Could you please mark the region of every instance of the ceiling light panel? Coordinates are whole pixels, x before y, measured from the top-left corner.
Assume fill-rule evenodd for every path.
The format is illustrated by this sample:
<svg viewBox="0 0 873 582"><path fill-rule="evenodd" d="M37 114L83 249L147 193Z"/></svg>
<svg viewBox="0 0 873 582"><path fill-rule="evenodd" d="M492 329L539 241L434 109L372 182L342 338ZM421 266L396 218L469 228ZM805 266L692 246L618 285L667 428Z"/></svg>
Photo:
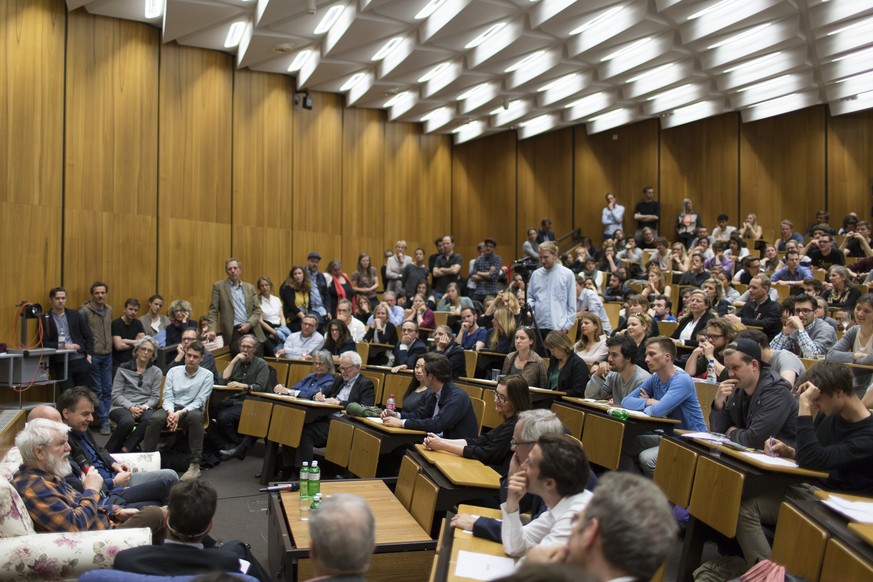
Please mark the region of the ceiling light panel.
<svg viewBox="0 0 873 582"><path fill-rule="evenodd" d="M590 135L632 123L640 118L636 109L637 108L625 107L608 112L591 119L586 125L586 132Z"/></svg>
<svg viewBox="0 0 873 582"><path fill-rule="evenodd" d="M491 123L492 127L505 127L515 123L519 119L529 114L533 109L533 104L531 99L519 99L510 102L508 108L501 106L496 110L491 112L492 118Z"/></svg>
<svg viewBox="0 0 873 582"><path fill-rule="evenodd" d="M722 69L727 68L742 61L786 48L791 48L791 44L808 43L800 34L799 27L799 17L793 17L777 22L757 25L725 37L708 46L705 52L700 55L701 65L706 69Z"/></svg>
<svg viewBox="0 0 873 582"><path fill-rule="evenodd" d="M719 91L730 92L740 87L773 77L806 69L811 69L811 65L808 61L808 46L804 45L791 49L771 52L759 57L733 64L729 67L720 70L723 74L716 76L716 85Z"/></svg>
<svg viewBox="0 0 873 582"><path fill-rule="evenodd" d="M327 33L337 21L340 17L345 7L343 4L336 4L327 9L327 10L321 18L313 31L313 34L320 35Z"/></svg>
<svg viewBox="0 0 873 582"><path fill-rule="evenodd" d="M728 97L730 104L735 108L741 108L789 94L809 89L816 86L813 76L813 71L794 73L771 79L745 87L735 94Z"/></svg>
<svg viewBox="0 0 873 582"><path fill-rule="evenodd" d="M577 73L571 76L564 76L562 82L557 84L551 83L541 92L537 94L537 103L538 107L546 107L558 104L582 92L592 84L592 75L589 71L582 73Z"/></svg>
<svg viewBox="0 0 873 582"><path fill-rule="evenodd" d="M500 54L519 40L523 35L525 30L524 19L520 18L508 23L494 34L472 50L470 52L467 57L467 66L472 69L479 67Z"/></svg>
<svg viewBox="0 0 873 582"><path fill-rule="evenodd" d="M463 10L472 4L472 0L445 0L432 14L425 19L419 30L421 43L425 43L433 40L443 28L456 19Z"/></svg>
<svg viewBox="0 0 873 582"><path fill-rule="evenodd" d="M454 107L444 106L430 112L421 119L424 124L424 129L425 133L431 133L439 131L447 127L456 117L456 112Z"/></svg>
<svg viewBox="0 0 873 582"><path fill-rule="evenodd" d="M748 108L742 110L741 115L742 121L746 123L780 115L790 112L811 107L820 103L817 91L811 90L802 92L795 93L760 103Z"/></svg>
<svg viewBox="0 0 873 582"><path fill-rule="evenodd" d="M518 139L523 140L552 130L558 127L561 122L560 116L555 112L550 114L545 114L529 120L520 125L518 129Z"/></svg>
<svg viewBox="0 0 873 582"><path fill-rule="evenodd" d="M599 46L629 30L641 22L647 15L647 1L639 0L635 2L628 1L617 6L609 7L601 11L593 18L587 18L582 25L571 31L571 37L568 41L568 54L573 57Z"/></svg>
<svg viewBox="0 0 873 582"><path fill-rule="evenodd" d="M461 144L481 136L488 128L487 122L480 120L476 120L461 126L452 132L454 135L454 144Z"/></svg>
<svg viewBox="0 0 873 582"><path fill-rule="evenodd" d="M827 83L835 81L839 79L858 74L873 69L873 46L866 48L846 53L835 60L821 66L821 76L823 81Z"/></svg>
<svg viewBox="0 0 873 582"><path fill-rule="evenodd" d="M648 69L641 73L636 74L623 84L622 91L623 98L629 100L645 97L686 80L694 73L694 66L691 60L673 62Z"/></svg>
<svg viewBox="0 0 873 582"><path fill-rule="evenodd" d="M468 115L489 104L499 97L500 93L500 87L498 83L487 83L480 86L478 90L470 92L466 92L463 99L459 98L458 110L461 115Z"/></svg>
<svg viewBox="0 0 873 582"><path fill-rule="evenodd" d="M639 68L643 68L645 64L655 60L672 50L674 36L671 32L655 37L649 37L626 44L618 50L610 52L600 59L601 63L597 70L599 79L604 80L619 76Z"/></svg>
<svg viewBox="0 0 873 582"><path fill-rule="evenodd" d="M642 105L642 113L646 116L651 116L682 107L703 99L710 97L710 93L708 83L689 83L668 90L650 97Z"/></svg>
<svg viewBox="0 0 873 582"><path fill-rule="evenodd" d="M599 112L607 110L617 102L617 93L614 91L602 91L589 95L585 96L565 106L563 117L564 121L569 122L577 122L591 117Z"/></svg>
<svg viewBox="0 0 873 582"><path fill-rule="evenodd" d="M831 115L837 116L873 108L873 90L856 96L851 98L840 99L829 103L829 108Z"/></svg>
<svg viewBox="0 0 873 582"><path fill-rule="evenodd" d="M858 94L873 90L873 72L868 72L841 79L836 82L826 86L825 91L829 101L852 97Z"/></svg>
<svg viewBox="0 0 873 582"><path fill-rule="evenodd" d="M725 35L725 31L732 28L745 28L751 23L763 24L784 18L796 13L796 8L787 4L782 0L727 0L727 2L709 5L718 7L696 19L682 23L680 27L680 34L683 44L692 45L699 50L699 44L710 45L714 37Z"/></svg>
<svg viewBox="0 0 873 582"><path fill-rule="evenodd" d="M668 114L661 117L660 121L662 129L666 129L722 114L727 110L724 99L716 99L703 101L687 106L672 110Z"/></svg>
<svg viewBox="0 0 873 582"><path fill-rule="evenodd" d="M505 88L508 90L514 90L541 77L558 65L561 59L561 54L562 48L558 46L545 51L538 57L511 72L505 79Z"/></svg>

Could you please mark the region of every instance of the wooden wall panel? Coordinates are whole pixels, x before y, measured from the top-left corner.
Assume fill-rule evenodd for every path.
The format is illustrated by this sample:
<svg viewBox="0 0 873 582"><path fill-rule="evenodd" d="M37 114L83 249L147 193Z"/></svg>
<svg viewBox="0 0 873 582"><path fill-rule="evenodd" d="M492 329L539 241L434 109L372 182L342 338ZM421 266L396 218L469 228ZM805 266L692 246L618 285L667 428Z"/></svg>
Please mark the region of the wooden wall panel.
<svg viewBox="0 0 873 582"><path fill-rule="evenodd" d="M518 210L515 228L516 245L513 249L513 258L518 258L522 256L521 246L527 238L526 231L531 227L538 228L542 219L546 216L552 220L554 230L560 236L572 229L573 217L571 210L573 206L573 128L565 128L518 142Z"/></svg>
<svg viewBox="0 0 873 582"><path fill-rule="evenodd" d="M322 257L321 267L325 268L330 259L339 257L342 250L341 222L342 198L341 192L342 182L343 96L324 93L312 93L313 110L296 110L293 128L293 237L292 248L294 253L291 263L304 264L308 253L317 250Z"/></svg>
<svg viewBox="0 0 873 582"><path fill-rule="evenodd" d="M632 210L644 185L653 185L657 182L658 164L658 120L647 120L628 126L618 128L594 135L586 135L585 125L575 126L575 185L574 189L575 203L575 226L581 227L584 235L591 236L598 248L603 236L603 227L601 221L601 212L605 205L605 194L610 191L617 195L619 203L626 207L624 229L633 231Z"/></svg>
<svg viewBox="0 0 873 582"><path fill-rule="evenodd" d="M371 264L377 267L381 266L381 256L386 243L385 169L384 158L393 154L386 150L385 133L386 118L383 111L370 109L347 109L343 113L342 161L343 159L341 227L342 239L341 258L344 271L350 275L356 268L358 256L364 251L371 256ZM403 226L403 221L391 221L392 225Z"/></svg>
<svg viewBox="0 0 873 582"><path fill-rule="evenodd" d="M93 16L83 11L74 11L68 16L67 77L76 81L67 84L66 99L67 118L66 127L64 259L67 267L64 278L70 305L76 305L87 299L91 283L96 280L106 281L110 288L109 302L119 314L127 297L137 297L143 306L156 288L156 204L159 30L128 21Z"/></svg>
<svg viewBox="0 0 873 582"><path fill-rule="evenodd" d="M385 249L392 248L395 241L404 238L409 246L409 255L418 245L426 249L426 255L431 253L431 242L435 235L423 209L428 206L428 200L419 189L419 181L423 163L419 142L422 128L410 123L386 123L385 128L384 151L384 167L385 187L383 203L385 207L385 214L390 213L396 220L382 221L384 234L373 258L373 264L381 266L383 262L382 254Z"/></svg>
<svg viewBox="0 0 873 582"><path fill-rule="evenodd" d="M662 231L669 238L675 238L675 220L682 207L682 200L689 197L700 212L704 225L711 229L716 226L716 217L723 212L731 218L729 223L737 227L742 221L738 214L738 167L738 114L732 113L661 131L660 182L660 198L662 214ZM634 206L642 196L640 187L634 194Z"/></svg>
<svg viewBox="0 0 873 582"><path fill-rule="evenodd" d="M9 333L18 301L25 300L48 305L47 290L61 283L61 263L62 203L64 43L65 13L63 3L52 0L37 0L30 2L0 2L0 151L0 244L5 251L0 268L0 334L1 340L15 346L19 337L16 333Z"/></svg>
<svg viewBox="0 0 873 582"><path fill-rule="evenodd" d="M452 231L455 238L455 250L464 257L463 275L468 275L467 261L477 256L476 245L487 236L493 236L498 244L496 252L507 261L514 256L516 247L516 133L504 132L454 147L453 160Z"/></svg>
<svg viewBox="0 0 873 582"><path fill-rule="evenodd" d="M260 276L267 275L273 280L275 293L287 274L292 256L292 165L293 81L289 77L238 69L234 74L233 119L233 141L232 255L244 261L245 279L254 285Z"/></svg>
<svg viewBox="0 0 873 582"><path fill-rule="evenodd" d="M224 260L230 255L232 110L233 58L222 53L167 44L161 46L160 81L159 194L158 289L168 302L178 298L189 299L197 315L206 313L210 298L210 283L224 277ZM249 279L253 274L245 270L245 258L240 257L244 264L243 277Z"/></svg>
<svg viewBox="0 0 873 582"><path fill-rule="evenodd" d="M453 199L452 195L453 173L453 147L451 141L451 136L421 133L419 128L418 163L417 171L419 178L417 189L412 191L411 197L418 197L419 213L411 215L417 220L421 246L425 249L428 256L437 250L432 243L437 237L452 232Z"/></svg>
<svg viewBox="0 0 873 582"><path fill-rule="evenodd" d="M754 212L765 229L778 231L779 222L786 218L794 222L797 228L804 230L814 221L816 211L825 206L825 113L823 105L742 125L740 140L740 191L741 209L743 213Z"/></svg>
<svg viewBox="0 0 873 582"><path fill-rule="evenodd" d="M831 218L831 224L836 228L842 223L842 219L850 212L856 212L860 219L871 220L871 187L873 187L873 110L828 118L828 145L827 149L828 179L828 206Z"/></svg>

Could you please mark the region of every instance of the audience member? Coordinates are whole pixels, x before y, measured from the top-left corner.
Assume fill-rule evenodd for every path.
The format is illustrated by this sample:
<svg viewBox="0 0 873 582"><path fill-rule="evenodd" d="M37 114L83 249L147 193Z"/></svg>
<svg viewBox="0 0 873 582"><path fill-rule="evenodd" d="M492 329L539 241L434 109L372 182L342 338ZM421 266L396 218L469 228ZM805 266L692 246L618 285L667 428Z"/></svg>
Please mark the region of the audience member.
<svg viewBox="0 0 873 582"><path fill-rule="evenodd" d="M79 312L81 317L89 328L92 339L93 352L89 352L90 360L90 371L91 377L88 385L93 389L98 399L98 417L101 435L109 435L111 431L108 417L111 406L112 372L112 353L113 343L111 330L112 314L112 307L105 303L109 290L107 284L101 281L95 281L90 288L91 299L83 304Z"/></svg>
<svg viewBox="0 0 873 582"><path fill-rule="evenodd" d="M551 331L558 330L567 333L575 323L576 303L575 277L569 269L558 263L558 247L554 242L540 243L539 254L541 267L535 270L531 275L528 287L527 304L534 309L534 316L542 339Z"/></svg>
<svg viewBox="0 0 873 582"><path fill-rule="evenodd" d="M586 386L589 380L589 373L588 364L575 352L573 344L567 335L560 332L553 331L546 337L545 346L551 357L547 373L547 384L542 387L564 392L573 397L583 397Z"/></svg>
<svg viewBox="0 0 873 582"><path fill-rule="evenodd" d="M602 301L597 292L586 287L586 280L580 276L576 276L576 311L575 318L581 320L584 313L590 313L595 316L599 320L602 331L608 334L612 332L612 327Z"/></svg>
<svg viewBox="0 0 873 582"><path fill-rule="evenodd" d="M537 238L536 240L538 244L542 244L542 243L555 240L555 235L552 226L552 221L548 218L543 218L541 221L541 225L539 230L537 232Z"/></svg>
<svg viewBox="0 0 873 582"><path fill-rule="evenodd" d="M582 312L579 322L579 341L574 345L575 352L584 362L587 366L591 366L606 359L607 353L606 342L607 336L601 326L601 321L595 314L588 312Z"/></svg>
<svg viewBox="0 0 873 582"><path fill-rule="evenodd" d="M788 220L783 220L780 225L780 237L776 245L776 250L781 252L787 250L786 246L789 241L794 241L801 244L804 242L803 235L793 231L794 226L792 222Z"/></svg>
<svg viewBox="0 0 873 582"><path fill-rule="evenodd" d="M153 337L166 328L170 322L169 318L165 315L161 314L161 310L164 304L164 300L162 296L158 294L154 294L148 298L148 309L146 313L138 319L143 325L146 334Z"/></svg>
<svg viewBox="0 0 873 582"><path fill-rule="evenodd" d="M294 385L289 388L278 383L273 389L274 393L282 395L289 395L310 400L316 394L324 391L335 382L335 369L332 355L328 351L320 350L312 353L313 372L307 375Z"/></svg>
<svg viewBox="0 0 873 582"><path fill-rule="evenodd" d="M337 362L339 356L343 353L351 351L356 351L356 345L344 321L335 317L327 324L325 334L325 340L322 349L330 352Z"/></svg>
<svg viewBox="0 0 873 582"><path fill-rule="evenodd" d="M455 341L466 350L482 350L486 344L487 338L487 330L478 325L475 310L471 307L465 307L461 309L461 328Z"/></svg>
<svg viewBox="0 0 873 582"><path fill-rule="evenodd" d="M711 310L710 297L702 290L698 289L692 291L689 297L686 315L681 318L671 337L676 344L695 347L698 345L697 336L705 329L707 324L714 316Z"/></svg>
<svg viewBox="0 0 873 582"><path fill-rule="evenodd" d="M199 341L196 328L187 328L182 331L182 335L180 343L176 347L176 355L166 364L165 375L173 368L180 366L185 366L187 349L193 342ZM220 380L214 356L208 351L204 351L203 358L199 366L208 370L213 374L213 384L219 384Z"/></svg>
<svg viewBox="0 0 873 582"><path fill-rule="evenodd" d="M770 345L775 349L786 349L804 358L814 358L820 355L825 355L836 342L836 334L834 328L817 318L815 312L815 299L806 294L794 295L794 312L783 325L781 332L775 336Z"/></svg>
<svg viewBox="0 0 873 582"><path fill-rule="evenodd" d="M623 218L625 210L624 206L618 204L616 196L612 192L605 194L606 206L602 211L602 222L604 229L604 239L612 238L616 230L622 229Z"/></svg>
<svg viewBox="0 0 873 582"><path fill-rule="evenodd" d="M873 256L873 248L871 248L871 242L870 238L871 230L871 223L866 221L859 221L856 226L856 231L847 233L839 246L839 250L843 251L845 256L861 258Z"/></svg>
<svg viewBox="0 0 873 582"><path fill-rule="evenodd" d="M356 343L363 341L366 331L366 325L352 315L353 309L353 305L351 301L345 299L339 301L337 305L337 319L346 325L352 340Z"/></svg>
<svg viewBox="0 0 873 582"><path fill-rule="evenodd" d="M113 384L112 399L113 406L110 411L110 419L117 424L105 446L110 453L124 453L133 452L142 440L149 421L160 399L163 380L162 371L154 364L158 349L157 342L148 335L138 340L132 351L134 359L120 366L115 375Z"/></svg>
<svg viewBox="0 0 873 582"><path fill-rule="evenodd" d="M52 307L50 311L41 316L43 329L42 346L46 348L72 350L68 355L66 379L58 385L62 391L75 385L84 386L92 386L91 377L91 362L93 351L93 339L90 326L78 311L66 308L67 295L64 287L55 287L48 292ZM53 378L64 378L64 363L62 359L52 359Z"/></svg>
<svg viewBox="0 0 873 582"><path fill-rule="evenodd" d="M375 521L367 502L358 496L345 493L339 493L327 497L322 503L318 510L311 514L309 522L309 548L315 580L324 581L363 582L375 547Z"/></svg>
<svg viewBox="0 0 873 582"><path fill-rule="evenodd" d="M264 353L273 354L277 346L283 343L291 332L287 326L281 299L273 294L273 282L268 276L262 276L257 281L258 297L261 313L259 324L265 337Z"/></svg>
<svg viewBox="0 0 873 582"><path fill-rule="evenodd" d="M351 279L352 289L356 297L364 295L372 305L377 301L377 290L379 286L378 274L375 268L372 264L370 255L366 253L361 253L358 258L355 271L351 275ZM421 251L419 262L423 262L425 252L421 249L416 249ZM411 277L413 290L417 280L415 277ZM427 270L426 265L424 267L425 273L424 277L426 280Z"/></svg>
<svg viewBox="0 0 873 582"><path fill-rule="evenodd" d="M867 292L857 300L854 310L854 319L857 324L848 329L842 337L827 352L826 359L831 361L869 366L873 365L873 294ZM854 390L859 398L863 397L873 378L873 373L863 368L852 368Z"/></svg>
<svg viewBox="0 0 873 582"><path fill-rule="evenodd" d="M601 362L591 367L591 375L585 390L585 398L593 398L599 400L607 400L611 403L620 404L624 398L650 377L650 373L636 364L637 352L637 345L626 335L620 335L607 339L606 346L608 351L607 362Z"/></svg>
<svg viewBox="0 0 873 582"><path fill-rule="evenodd" d="M321 273L318 269L321 260L321 256L316 252L310 252L307 257L307 265L304 273L310 281L311 295L311 303L308 309L308 313L313 313L317 316L319 325L330 319L333 312L334 311L329 292L329 287L331 283L331 277L329 273Z"/></svg>
<svg viewBox="0 0 873 582"><path fill-rule="evenodd" d="M643 228L647 227L651 228L656 237L659 229L660 209L660 205L658 201L654 200L654 189L650 186L645 186L642 191L643 196L643 200L635 205L634 218L636 225L637 235L641 232Z"/></svg>
<svg viewBox="0 0 873 582"><path fill-rule="evenodd" d="M724 316L727 321L733 324L741 323L745 326L761 327L769 339L775 338L781 326L779 305L769 298L769 294L771 286L770 280L764 275L757 275L749 281L748 291L750 300L744 304L738 315L730 314Z"/></svg>
<svg viewBox="0 0 873 582"><path fill-rule="evenodd" d="M212 287L210 305L208 314L210 331L205 338L210 342L219 330L234 357L239 351L239 340L243 335L253 334L259 342L259 351L266 338L260 325L261 312L260 303L257 298L258 293L254 286L241 280L241 262L235 258L229 258L224 262L227 279L215 282Z"/></svg>
<svg viewBox="0 0 873 582"><path fill-rule="evenodd" d="M800 265L800 254L795 250L786 252L785 259L786 267L776 271L771 277L771 282L778 284L793 285L802 285L804 280L812 278L812 274L809 268Z"/></svg>
<svg viewBox="0 0 873 582"><path fill-rule="evenodd" d="M301 330L303 318L310 313L316 316L317 321L319 316L315 308L317 300L314 294L318 294L318 290L312 287L312 280L307 275L302 266L296 265L291 268L288 276L280 287L279 292L288 326L290 331L297 332Z"/></svg>
<svg viewBox="0 0 873 582"><path fill-rule="evenodd" d="M323 336L316 331L318 324L317 318L313 314L308 314L303 317L301 327L301 331L293 333L287 338L282 348L276 349L275 357L282 357L292 359L310 359L310 354L314 351L322 349L325 341Z"/></svg>
<svg viewBox="0 0 873 582"><path fill-rule="evenodd" d="M537 230L533 228L529 228L527 232L527 240L523 242L522 251L523 258L538 260L539 258L538 251Z"/></svg>
<svg viewBox="0 0 873 582"><path fill-rule="evenodd" d="M685 365L685 371L691 376L706 379L708 374L708 366L711 362L714 367L716 375L721 382L729 378L724 359L724 351L736 336L737 332L733 325L724 318L713 318L708 321L705 329L704 340L692 351Z"/></svg>
<svg viewBox="0 0 873 582"><path fill-rule="evenodd" d="M140 307L139 301L135 298L128 298L125 302L124 311L121 317L112 321L111 328L113 347L113 368L112 373L114 378L115 372L121 364L128 362L133 358L132 350L137 341L145 336L143 325L136 317Z"/></svg>
<svg viewBox="0 0 873 582"><path fill-rule="evenodd" d="M184 330L190 328L197 329L197 323L192 319L193 313L193 309L189 301L177 299L170 303L168 310L170 317L170 323L167 327L165 333L165 345L170 346L181 343L181 335Z"/></svg>
<svg viewBox="0 0 873 582"><path fill-rule="evenodd" d="M829 268L828 279L831 287L823 292L822 296L830 307L839 309L850 313L854 308L856 303L861 295L861 291L852 283L850 271L845 267L840 265L834 265Z"/></svg>
<svg viewBox="0 0 873 582"><path fill-rule="evenodd" d="M652 303L651 316L655 322L677 322L676 318L671 314L672 305L672 301L668 295L657 295Z"/></svg>
<svg viewBox="0 0 873 582"><path fill-rule="evenodd" d="M744 338L754 341L758 344L761 351L762 361L768 364L771 369L777 374L783 378L792 386L794 386L797 378L805 372L805 368L801 360L794 354L785 350L775 350L770 347L770 341L762 331L750 328L740 331L737 335L737 339Z"/></svg>
<svg viewBox="0 0 873 582"><path fill-rule="evenodd" d="M392 373L413 367L419 356L423 354L427 351L427 347L423 341L419 338L419 329L417 324L413 321L404 321L401 327L401 338L393 350L392 369Z"/></svg>
<svg viewBox="0 0 873 582"><path fill-rule="evenodd" d="M445 235L441 240L439 248L440 252L434 263L432 271L432 276L434 295L438 300L446 291L448 284L453 283L458 283L460 278L460 273L463 260L460 254L454 252L454 239L452 235Z"/></svg>
<svg viewBox="0 0 873 582"><path fill-rule="evenodd" d="M689 286L700 287L707 278L709 278L709 274L704 267L704 256L698 253L694 253L690 259L688 270L683 273L678 282L679 286Z"/></svg>
<svg viewBox="0 0 873 582"><path fill-rule="evenodd" d="M496 239L489 237L484 240L484 245L482 253L475 261L470 278L476 283L475 291L473 295L474 299L483 302L486 296L492 296L496 295L499 289L497 282L501 274L502 258L494 253L496 246Z"/></svg>
<svg viewBox="0 0 873 582"><path fill-rule="evenodd" d="M515 337L515 350L507 355L503 363L501 374L522 374L531 387L547 388L549 384L545 362L541 356L534 350L536 339L535 331L529 327L521 327L516 330Z"/></svg>
<svg viewBox="0 0 873 582"><path fill-rule="evenodd" d="M452 379L457 379L462 376L466 376L466 357L463 348L455 342L454 334L448 325L439 325L432 333L433 344L430 351L443 355L449 360L452 370Z"/></svg>
<svg viewBox="0 0 873 582"><path fill-rule="evenodd" d="M813 239L810 243L806 255L810 260L811 267L815 269L827 270L834 265L845 265L845 257L842 251L837 248L834 248L832 235L823 232L820 237Z"/></svg>
<svg viewBox="0 0 873 582"><path fill-rule="evenodd" d="M336 317L336 307L339 300L346 299L352 300L354 297L354 292L350 278L342 269L342 262L338 259L333 259L328 262L326 277L328 278L328 294L330 299L331 309L330 313L331 319Z"/></svg>
<svg viewBox="0 0 873 582"><path fill-rule="evenodd" d="M677 217L675 230L677 234L677 239L688 248L691 246L691 242L694 238L698 228L702 225L699 214L694 210L693 203L688 197L682 200L682 209Z"/></svg>
<svg viewBox="0 0 873 582"><path fill-rule="evenodd" d="M245 335L240 342L240 353L231 360L222 372L222 384L240 391L225 398L218 405L215 414L215 429L209 429L219 447L222 461L233 457L244 459L248 450L257 440L253 437L240 438L236 430L242 414L243 402L248 394L254 392L271 392L273 387L270 382L270 368L263 359L255 355L257 342L253 335Z"/></svg>

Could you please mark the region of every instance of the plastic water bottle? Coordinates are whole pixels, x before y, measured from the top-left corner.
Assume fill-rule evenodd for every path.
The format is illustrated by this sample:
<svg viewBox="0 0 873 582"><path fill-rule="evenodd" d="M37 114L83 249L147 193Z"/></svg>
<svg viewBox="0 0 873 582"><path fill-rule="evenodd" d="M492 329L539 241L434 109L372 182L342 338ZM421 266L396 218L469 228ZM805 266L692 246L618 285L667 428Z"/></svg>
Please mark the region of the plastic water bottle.
<svg viewBox="0 0 873 582"><path fill-rule="evenodd" d="M318 466L318 461L313 460L309 472L308 489L309 489L308 493L313 499L320 494L320 469Z"/></svg>
<svg viewBox="0 0 873 582"><path fill-rule="evenodd" d="M612 407L608 408L607 412L610 416L614 418L622 421L626 421L629 417L628 411L622 408Z"/></svg>
<svg viewBox="0 0 873 582"><path fill-rule="evenodd" d="M299 497L300 519L304 521L309 519L311 501L311 497L309 493L309 477L310 471L308 466L309 462L304 462L299 472Z"/></svg>
<svg viewBox="0 0 873 582"><path fill-rule="evenodd" d="M311 503L310 510L312 512L317 511L319 508L321 504L322 499L322 495L321 493L317 493L314 497Z"/></svg>
<svg viewBox="0 0 873 582"><path fill-rule="evenodd" d="M65 348L66 338L64 334L63 333L59 333L58 338L58 349L63 349Z"/></svg>
<svg viewBox="0 0 873 582"><path fill-rule="evenodd" d="M716 384L718 381L718 375L716 371L714 359L710 359L708 364L707 369L706 379L707 383Z"/></svg>
<svg viewBox="0 0 873 582"><path fill-rule="evenodd" d="M386 410L392 411L392 412L396 410L396 403L395 399L394 394L391 394L386 402Z"/></svg>

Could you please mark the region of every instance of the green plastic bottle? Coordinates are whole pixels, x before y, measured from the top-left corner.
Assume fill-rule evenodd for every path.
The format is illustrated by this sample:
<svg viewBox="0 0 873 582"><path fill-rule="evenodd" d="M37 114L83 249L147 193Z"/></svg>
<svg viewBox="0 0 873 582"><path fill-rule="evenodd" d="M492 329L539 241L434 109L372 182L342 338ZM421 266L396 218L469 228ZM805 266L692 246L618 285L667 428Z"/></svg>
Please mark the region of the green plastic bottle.
<svg viewBox="0 0 873 582"><path fill-rule="evenodd" d="M320 470L317 460L313 460L309 470L308 493L313 498L320 493Z"/></svg>
<svg viewBox="0 0 873 582"><path fill-rule="evenodd" d="M305 498L306 499L310 499L309 482L309 462L304 462L299 472L299 481L300 489L299 487L300 495L301 499Z"/></svg>

